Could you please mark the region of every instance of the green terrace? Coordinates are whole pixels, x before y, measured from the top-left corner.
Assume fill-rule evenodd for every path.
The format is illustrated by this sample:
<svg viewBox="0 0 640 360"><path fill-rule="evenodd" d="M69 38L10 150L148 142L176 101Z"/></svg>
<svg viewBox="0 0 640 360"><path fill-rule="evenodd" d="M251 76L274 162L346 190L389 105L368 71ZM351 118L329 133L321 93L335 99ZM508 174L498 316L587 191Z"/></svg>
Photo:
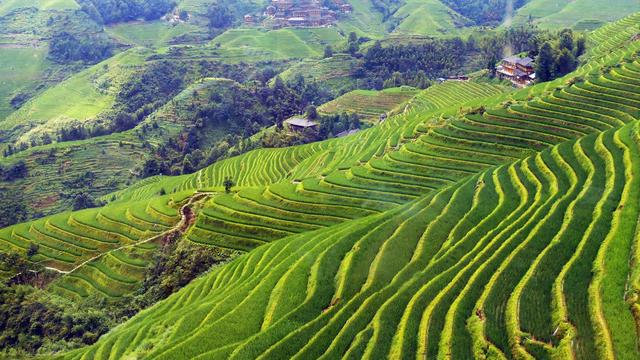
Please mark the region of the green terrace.
<svg viewBox="0 0 640 360"><path fill-rule="evenodd" d="M202 207L193 225L184 230L189 242L236 251L248 251L283 238L310 233L326 227L347 226L357 219L370 219L416 200L438 194L487 170L513 163L559 144L633 123L640 115L640 60L636 57L640 42L627 43L628 37L620 37L624 49L609 41L593 50L596 67L589 62L576 73L549 85L543 84L506 96L499 86L473 82L449 82L434 86L416 95L404 109L399 110L380 125L347 137L283 149L260 149L216 163L193 174L177 177L154 177L115 194L117 201L103 208L61 214L0 230L0 250L26 253L31 244L39 244L39 252L30 259L63 273L51 289L83 297L96 293L115 298L134 290L141 279L153 251L163 240L162 235L175 230L185 221L180 209L196 199ZM607 34L626 29L631 18L638 21L639 14L602 29ZM222 190L223 180L231 176L237 184L234 192L226 195ZM157 195L162 189L172 194L161 197Z"/></svg>
<svg viewBox="0 0 640 360"><path fill-rule="evenodd" d="M638 307L637 298L625 295L638 290L637 239L640 193L640 123L633 121L628 124L559 144L524 158L493 167L390 210L327 228L295 235L259 247L224 266L218 267L101 338L99 342L59 357L66 359L138 358L161 359L351 358L355 359L406 358L466 359L471 358L564 358L637 359L636 327L640 320L633 317L629 306Z"/></svg>

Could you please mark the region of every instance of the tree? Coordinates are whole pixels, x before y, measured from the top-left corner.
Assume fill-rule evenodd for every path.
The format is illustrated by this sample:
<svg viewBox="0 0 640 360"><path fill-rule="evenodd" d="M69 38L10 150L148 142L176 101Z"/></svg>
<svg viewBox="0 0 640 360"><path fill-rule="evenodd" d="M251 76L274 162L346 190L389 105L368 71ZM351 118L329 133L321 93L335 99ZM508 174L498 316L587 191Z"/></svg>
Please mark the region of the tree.
<svg viewBox="0 0 640 360"><path fill-rule="evenodd" d="M83 209L95 207L96 205L94 198L88 193L84 191L80 191L75 197L73 201L73 210L75 211Z"/></svg>
<svg viewBox="0 0 640 360"><path fill-rule="evenodd" d="M568 29L565 29L560 32L559 37L559 49L561 52L564 48L570 51L573 51L574 47L574 38L572 30Z"/></svg>
<svg viewBox="0 0 640 360"><path fill-rule="evenodd" d="M231 177L226 177L223 183L223 185L227 194L231 192L231 188L236 185L235 184Z"/></svg>
<svg viewBox="0 0 640 360"><path fill-rule="evenodd" d="M359 50L359 44L357 35L354 31L349 34L348 41L348 51L351 55L355 55Z"/></svg>
<svg viewBox="0 0 640 360"><path fill-rule="evenodd" d="M316 107L312 105L309 105L306 109L306 115L308 119L314 120L318 118L318 113Z"/></svg>
<svg viewBox="0 0 640 360"><path fill-rule="evenodd" d="M12 225L23 221L27 219L28 212L22 191L19 191L15 189L0 188L0 228Z"/></svg>
<svg viewBox="0 0 640 360"><path fill-rule="evenodd" d="M233 24L234 16L230 9L226 6L218 3L213 3L208 9L207 13L207 17L209 21L209 29L223 29L229 27Z"/></svg>
<svg viewBox="0 0 640 360"><path fill-rule="evenodd" d="M570 50L565 48L566 49L562 49L555 62L555 76L562 76L567 74L574 70L576 66L576 62L575 58L573 54Z"/></svg>
<svg viewBox="0 0 640 360"><path fill-rule="evenodd" d="M30 243L26 254L29 258L36 255L38 253L39 249L39 245L34 243Z"/></svg>
<svg viewBox="0 0 640 360"><path fill-rule="evenodd" d="M194 166L193 166L191 154L187 154L184 158L183 160L182 169L182 174L188 174L194 172L195 170Z"/></svg>
<svg viewBox="0 0 640 360"><path fill-rule="evenodd" d="M584 36L580 36L576 41L575 52L575 57L577 58L584 54L586 50L586 39Z"/></svg>
<svg viewBox="0 0 640 360"><path fill-rule="evenodd" d="M324 50L324 58L329 58L333 56L333 50L331 46L329 45L327 45Z"/></svg>
<svg viewBox="0 0 640 360"><path fill-rule="evenodd" d="M21 160L15 164L4 171L4 179L7 181L13 181L18 179L25 178L28 174L28 169L26 165L25 161Z"/></svg>
<svg viewBox="0 0 640 360"><path fill-rule="evenodd" d="M551 46L548 42L545 42L542 47L536 61L536 76L538 80L542 82L551 80L553 76L554 64L554 59L553 50Z"/></svg>

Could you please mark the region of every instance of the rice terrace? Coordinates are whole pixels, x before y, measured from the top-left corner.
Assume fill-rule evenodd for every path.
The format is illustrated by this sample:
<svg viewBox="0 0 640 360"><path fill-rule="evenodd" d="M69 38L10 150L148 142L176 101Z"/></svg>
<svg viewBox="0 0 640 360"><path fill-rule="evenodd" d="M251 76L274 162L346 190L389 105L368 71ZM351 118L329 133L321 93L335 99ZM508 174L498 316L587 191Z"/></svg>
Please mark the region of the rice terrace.
<svg viewBox="0 0 640 360"><path fill-rule="evenodd" d="M0 0L0 359L640 359L640 2L633 0Z"/></svg>

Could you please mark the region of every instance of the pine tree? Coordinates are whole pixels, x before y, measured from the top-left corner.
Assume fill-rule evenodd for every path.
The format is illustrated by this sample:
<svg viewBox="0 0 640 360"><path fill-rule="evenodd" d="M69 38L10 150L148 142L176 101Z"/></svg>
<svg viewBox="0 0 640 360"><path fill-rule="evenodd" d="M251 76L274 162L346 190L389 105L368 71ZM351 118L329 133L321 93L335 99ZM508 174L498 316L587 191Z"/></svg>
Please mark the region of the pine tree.
<svg viewBox="0 0 640 360"><path fill-rule="evenodd" d="M235 184L231 177L226 177L223 183L225 190L226 193L230 193L231 191L231 189Z"/></svg>
<svg viewBox="0 0 640 360"><path fill-rule="evenodd" d="M552 46L546 41L541 48L536 63L536 76L538 80L542 82L551 80L553 75L554 59Z"/></svg>
<svg viewBox="0 0 640 360"><path fill-rule="evenodd" d="M561 52L558 56L555 63L555 72L556 76L562 76L569 73L574 70L576 66L576 62L575 57L570 50L565 48Z"/></svg>
<svg viewBox="0 0 640 360"><path fill-rule="evenodd" d="M324 50L324 58L329 58L333 56L333 50L331 46L329 45L327 45Z"/></svg>

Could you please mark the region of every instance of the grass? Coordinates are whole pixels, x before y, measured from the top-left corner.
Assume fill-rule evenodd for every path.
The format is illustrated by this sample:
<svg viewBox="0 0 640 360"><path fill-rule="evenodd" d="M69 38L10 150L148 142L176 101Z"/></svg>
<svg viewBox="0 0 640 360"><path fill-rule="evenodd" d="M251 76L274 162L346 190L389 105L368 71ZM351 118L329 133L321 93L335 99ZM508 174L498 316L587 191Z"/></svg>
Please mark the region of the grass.
<svg viewBox="0 0 640 360"><path fill-rule="evenodd" d="M524 6L516 11L514 22L515 24L527 22L529 17L533 18L533 22L542 28L554 29L575 27L578 30L592 30L609 22L617 20L635 12L640 11L640 4L633 0L616 0L606 3L596 0L578 0L569 2L552 0L535 0L529 2Z"/></svg>
<svg viewBox="0 0 640 360"><path fill-rule="evenodd" d="M255 28L241 28L228 30L211 41L210 45L218 49L221 57L227 61L241 61L246 59L259 60L278 60L296 58L309 58L321 56L327 45L335 46L340 43L344 42L344 37L334 28L282 29L269 31Z"/></svg>
<svg viewBox="0 0 640 360"><path fill-rule="evenodd" d="M325 229L292 236L261 247L204 276L107 335L94 345L68 354L70 359L85 353L96 359L115 351L122 356L140 353L145 342L155 343L143 356L150 358L250 358L265 357L312 358L345 354L358 358L405 357L423 355L446 358L454 357L509 356L528 353L543 357L559 356L561 351L578 351L578 347L556 348L560 342L571 343L575 332L554 332L557 319L541 322L542 328L530 327L531 319L548 319L558 304L549 298L565 266L574 273L580 269L571 260L581 238L593 237L603 256L607 282L571 282L557 289L556 297L569 298L579 292L600 295L604 302L574 304L564 310L571 317L589 313L589 306L606 309L601 320L611 334L613 354L618 358L638 356L633 347L622 344L636 337L627 332L629 321L607 315L630 313L615 284L625 284L629 268L612 263L628 257L631 248L606 240L634 238L616 236L621 229L634 230L622 224L637 219L637 208L617 212L621 224L596 233L590 230L595 208L610 202L615 207L638 196L632 192L637 163L629 161L638 150L637 121L626 126L562 144L512 164L494 168L389 211ZM580 334L587 334L593 322L573 322ZM150 326L164 328L162 334L144 330ZM143 331L145 340L128 341ZM626 179L626 185L612 187L619 179ZM583 277L591 272L583 268Z"/></svg>
<svg viewBox="0 0 640 360"><path fill-rule="evenodd" d="M9 139L18 143L23 142L30 143L32 139L38 139L45 133L49 133L53 139L57 129L76 123L86 124L92 120L99 114L111 108L114 103L115 96L114 92L117 85L121 79L132 71L135 66L140 64L146 52L134 49L122 53L77 74L57 85L50 88L28 102L5 119L0 125L0 129L9 132L11 135ZM27 132L22 131L25 127L30 128Z"/></svg>
<svg viewBox="0 0 640 360"><path fill-rule="evenodd" d="M365 119L372 119L395 109L418 94L418 90L407 87L400 87L398 88L391 88L380 91L368 90L355 90L345 94L338 98L328 103L324 104L317 109L324 114L337 114L345 112L356 114Z"/></svg>
<svg viewBox="0 0 640 360"><path fill-rule="evenodd" d="M10 101L19 89L35 83L38 81L48 63L46 56L48 51L46 47L7 47L5 48L0 48L0 67L7 70L0 73L0 121L16 110L11 106Z"/></svg>
<svg viewBox="0 0 640 360"><path fill-rule="evenodd" d="M441 2L436 0L421 1L411 0L404 3L392 17L400 20L398 26L394 29L393 34L423 35L434 36L445 36L459 35L463 30L463 26L468 25L470 21L449 8Z"/></svg>
<svg viewBox="0 0 640 360"><path fill-rule="evenodd" d="M79 9L79 4L74 0L7 0L0 3L0 16L3 16L12 11L18 9L28 7L35 7L40 10L65 10L69 9L74 10Z"/></svg>
<svg viewBox="0 0 640 360"><path fill-rule="evenodd" d="M637 358L635 320L629 308L637 305L633 260L636 242L639 124L640 61L625 32L631 17L595 32L592 60L566 78L508 94L499 86L478 82L447 82L418 93L405 108L379 125L344 138L281 149L261 149L219 162L188 176L154 178L119 193L109 206L21 224L0 231L1 249L24 253L31 242L40 244L40 252L31 260L68 270L96 253L105 254L57 280L52 289L71 296L122 296L134 289L156 244L144 241L176 222L176 209L198 189L213 189L185 238L192 243L248 252L226 266L217 267L182 290L109 333L95 345L66 354L70 359L139 356L147 358L332 358L347 355L354 358L415 357L440 358L509 358L513 357L568 358L585 354L605 358ZM238 183L231 194L222 194L221 181L231 175ZM156 196L164 188L170 195Z"/></svg>
<svg viewBox="0 0 640 360"><path fill-rule="evenodd" d="M188 33L201 30L197 27L187 23L183 23L171 24L165 21L159 20L148 22L134 22L117 24L107 27L107 33L113 37L126 44L137 46L153 47L157 47L169 44L173 40L178 37Z"/></svg>

